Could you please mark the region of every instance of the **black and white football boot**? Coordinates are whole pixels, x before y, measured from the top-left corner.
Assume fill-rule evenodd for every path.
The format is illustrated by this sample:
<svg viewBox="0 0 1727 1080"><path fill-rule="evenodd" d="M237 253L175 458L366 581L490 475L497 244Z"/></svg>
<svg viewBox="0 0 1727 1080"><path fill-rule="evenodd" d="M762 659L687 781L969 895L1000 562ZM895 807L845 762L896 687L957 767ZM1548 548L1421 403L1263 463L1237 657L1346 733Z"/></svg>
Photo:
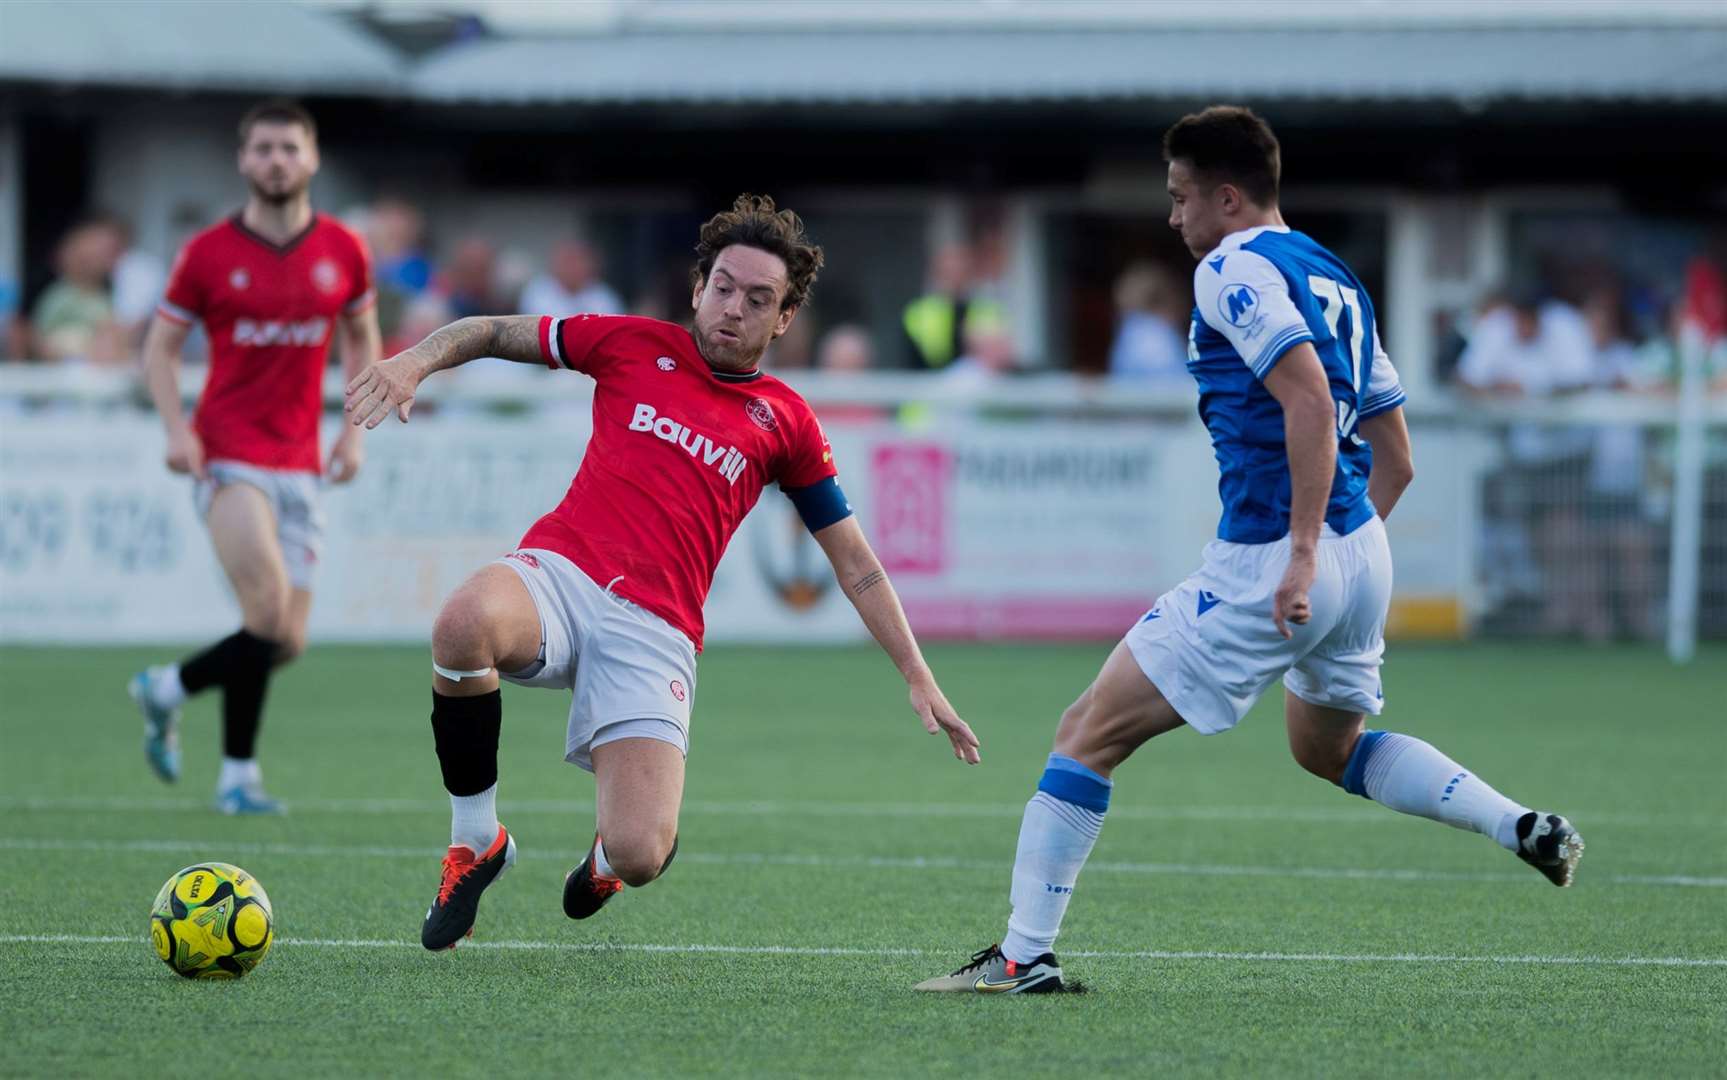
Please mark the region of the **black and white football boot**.
<svg viewBox="0 0 1727 1080"><path fill-rule="evenodd" d="M1517 855L1523 861L1538 870L1556 886L1565 887L1572 885L1577 867L1585 848L1583 838L1563 816L1531 810L1519 819L1516 826L1518 845Z"/></svg>

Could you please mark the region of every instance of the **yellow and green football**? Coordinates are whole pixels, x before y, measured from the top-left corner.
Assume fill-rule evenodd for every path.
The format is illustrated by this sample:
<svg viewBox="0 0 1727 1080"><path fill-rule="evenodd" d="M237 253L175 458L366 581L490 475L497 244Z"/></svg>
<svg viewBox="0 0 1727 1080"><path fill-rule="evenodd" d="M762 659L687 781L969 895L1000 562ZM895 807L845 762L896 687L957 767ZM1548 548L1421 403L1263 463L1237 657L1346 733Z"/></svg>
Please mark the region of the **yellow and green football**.
<svg viewBox="0 0 1727 1080"><path fill-rule="evenodd" d="M169 878L157 895L150 917L150 935L157 955L178 974L188 978L232 979L250 972L265 959L273 940L273 916L269 898L255 878L235 865L209 861L184 868Z"/></svg>

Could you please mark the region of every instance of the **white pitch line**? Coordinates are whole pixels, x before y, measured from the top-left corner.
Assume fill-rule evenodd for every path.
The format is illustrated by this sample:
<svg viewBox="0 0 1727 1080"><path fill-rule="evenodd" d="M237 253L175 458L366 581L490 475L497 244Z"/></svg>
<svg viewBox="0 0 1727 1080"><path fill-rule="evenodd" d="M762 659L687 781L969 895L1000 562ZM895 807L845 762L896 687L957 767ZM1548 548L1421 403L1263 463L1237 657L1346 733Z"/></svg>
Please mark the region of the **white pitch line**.
<svg viewBox="0 0 1727 1080"><path fill-rule="evenodd" d="M1305 963L1382 963L1698 967L1727 967L1727 957L1477 955L1404 953L1364 954L1251 951L1072 950L1063 952L1068 957L1119 960L1215 961ZM569 952L602 952L833 957L915 957L951 955L951 951L922 948L871 948L830 946L738 945L533 941L509 940L465 942L460 949ZM0 935L0 944L146 944L146 936L45 934ZM384 939L331 939L281 937L275 943L286 947L423 950L419 942Z"/></svg>
<svg viewBox="0 0 1727 1080"><path fill-rule="evenodd" d="M726 816L1020 819L1024 803L978 804L902 802L867 803L802 800L693 800L682 803L684 814ZM1360 825L1390 824L1401 817L1353 800L1347 804L1328 807L1294 807L1237 805L1171 807L1117 806L1108 811L1111 821L1281 822ZM209 810L209 803L195 799L165 797L0 795L0 809L58 812L168 812ZM372 815L448 813L448 801L410 798L313 798L286 800L291 812ZM1566 810L1567 816L1582 826L1727 829L1727 815L1670 815ZM592 814L595 804L590 800L505 800L498 807L506 816Z"/></svg>
<svg viewBox="0 0 1727 1080"><path fill-rule="evenodd" d="M245 841L144 840L110 841L14 837L0 837L0 850L122 853L170 853L192 855L216 851L228 854L320 858L375 858L431 860L438 854L432 847L345 845L311 845ZM1310 867L1144 862L1100 860L1087 863L1086 872L1170 876L1248 877L1332 880L1362 880L1407 882L1532 882L1529 872L1469 872L1391 868ZM678 856L684 864L726 866L911 870L1005 871L1006 861L937 856L886 856L761 853L686 852ZM1622 885L1727 888L1727 876L1602 874L1589 876L1588 882ZM582 852L552 848L524 848L517 853L519 859L560 861L574 864Z"/></svg>

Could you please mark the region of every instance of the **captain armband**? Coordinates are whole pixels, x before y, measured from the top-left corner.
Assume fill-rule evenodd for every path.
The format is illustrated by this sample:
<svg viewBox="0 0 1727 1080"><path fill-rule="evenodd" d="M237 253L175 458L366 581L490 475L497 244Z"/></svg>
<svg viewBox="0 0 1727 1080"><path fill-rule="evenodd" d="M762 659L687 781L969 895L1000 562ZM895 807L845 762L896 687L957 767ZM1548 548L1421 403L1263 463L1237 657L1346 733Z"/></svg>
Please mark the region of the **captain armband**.
<svg viewBox="0 0 1727 1080"><path fill-rule="evenodd" d="M828 477L814 484L804 487L782 489L785 495L790 499L808 530L813 533L845 519L853 514L853 510L843 493L835 477Z"/></svg>

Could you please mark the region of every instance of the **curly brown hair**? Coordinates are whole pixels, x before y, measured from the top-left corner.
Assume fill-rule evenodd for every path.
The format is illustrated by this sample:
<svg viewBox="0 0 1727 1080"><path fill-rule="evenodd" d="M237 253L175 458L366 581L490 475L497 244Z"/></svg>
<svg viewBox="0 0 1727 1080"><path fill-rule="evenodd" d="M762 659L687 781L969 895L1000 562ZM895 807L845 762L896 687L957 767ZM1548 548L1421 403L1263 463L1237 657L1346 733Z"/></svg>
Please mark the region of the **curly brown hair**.
<svg viewBox="0 0 1727 1080"><path fill-rule="evenodd" d="M824 261L823 249L808 239L802 219L790 209L777 209L772 197L743 194L737 197L730 211L718 213L702 226L695 251L699 259L692 272L692 282L698 286L707 279L720 252L726 247L739 244L764 250L780 258L786 265L789 285L781 303L781 310L799 306L806 302Z"/></svg>

